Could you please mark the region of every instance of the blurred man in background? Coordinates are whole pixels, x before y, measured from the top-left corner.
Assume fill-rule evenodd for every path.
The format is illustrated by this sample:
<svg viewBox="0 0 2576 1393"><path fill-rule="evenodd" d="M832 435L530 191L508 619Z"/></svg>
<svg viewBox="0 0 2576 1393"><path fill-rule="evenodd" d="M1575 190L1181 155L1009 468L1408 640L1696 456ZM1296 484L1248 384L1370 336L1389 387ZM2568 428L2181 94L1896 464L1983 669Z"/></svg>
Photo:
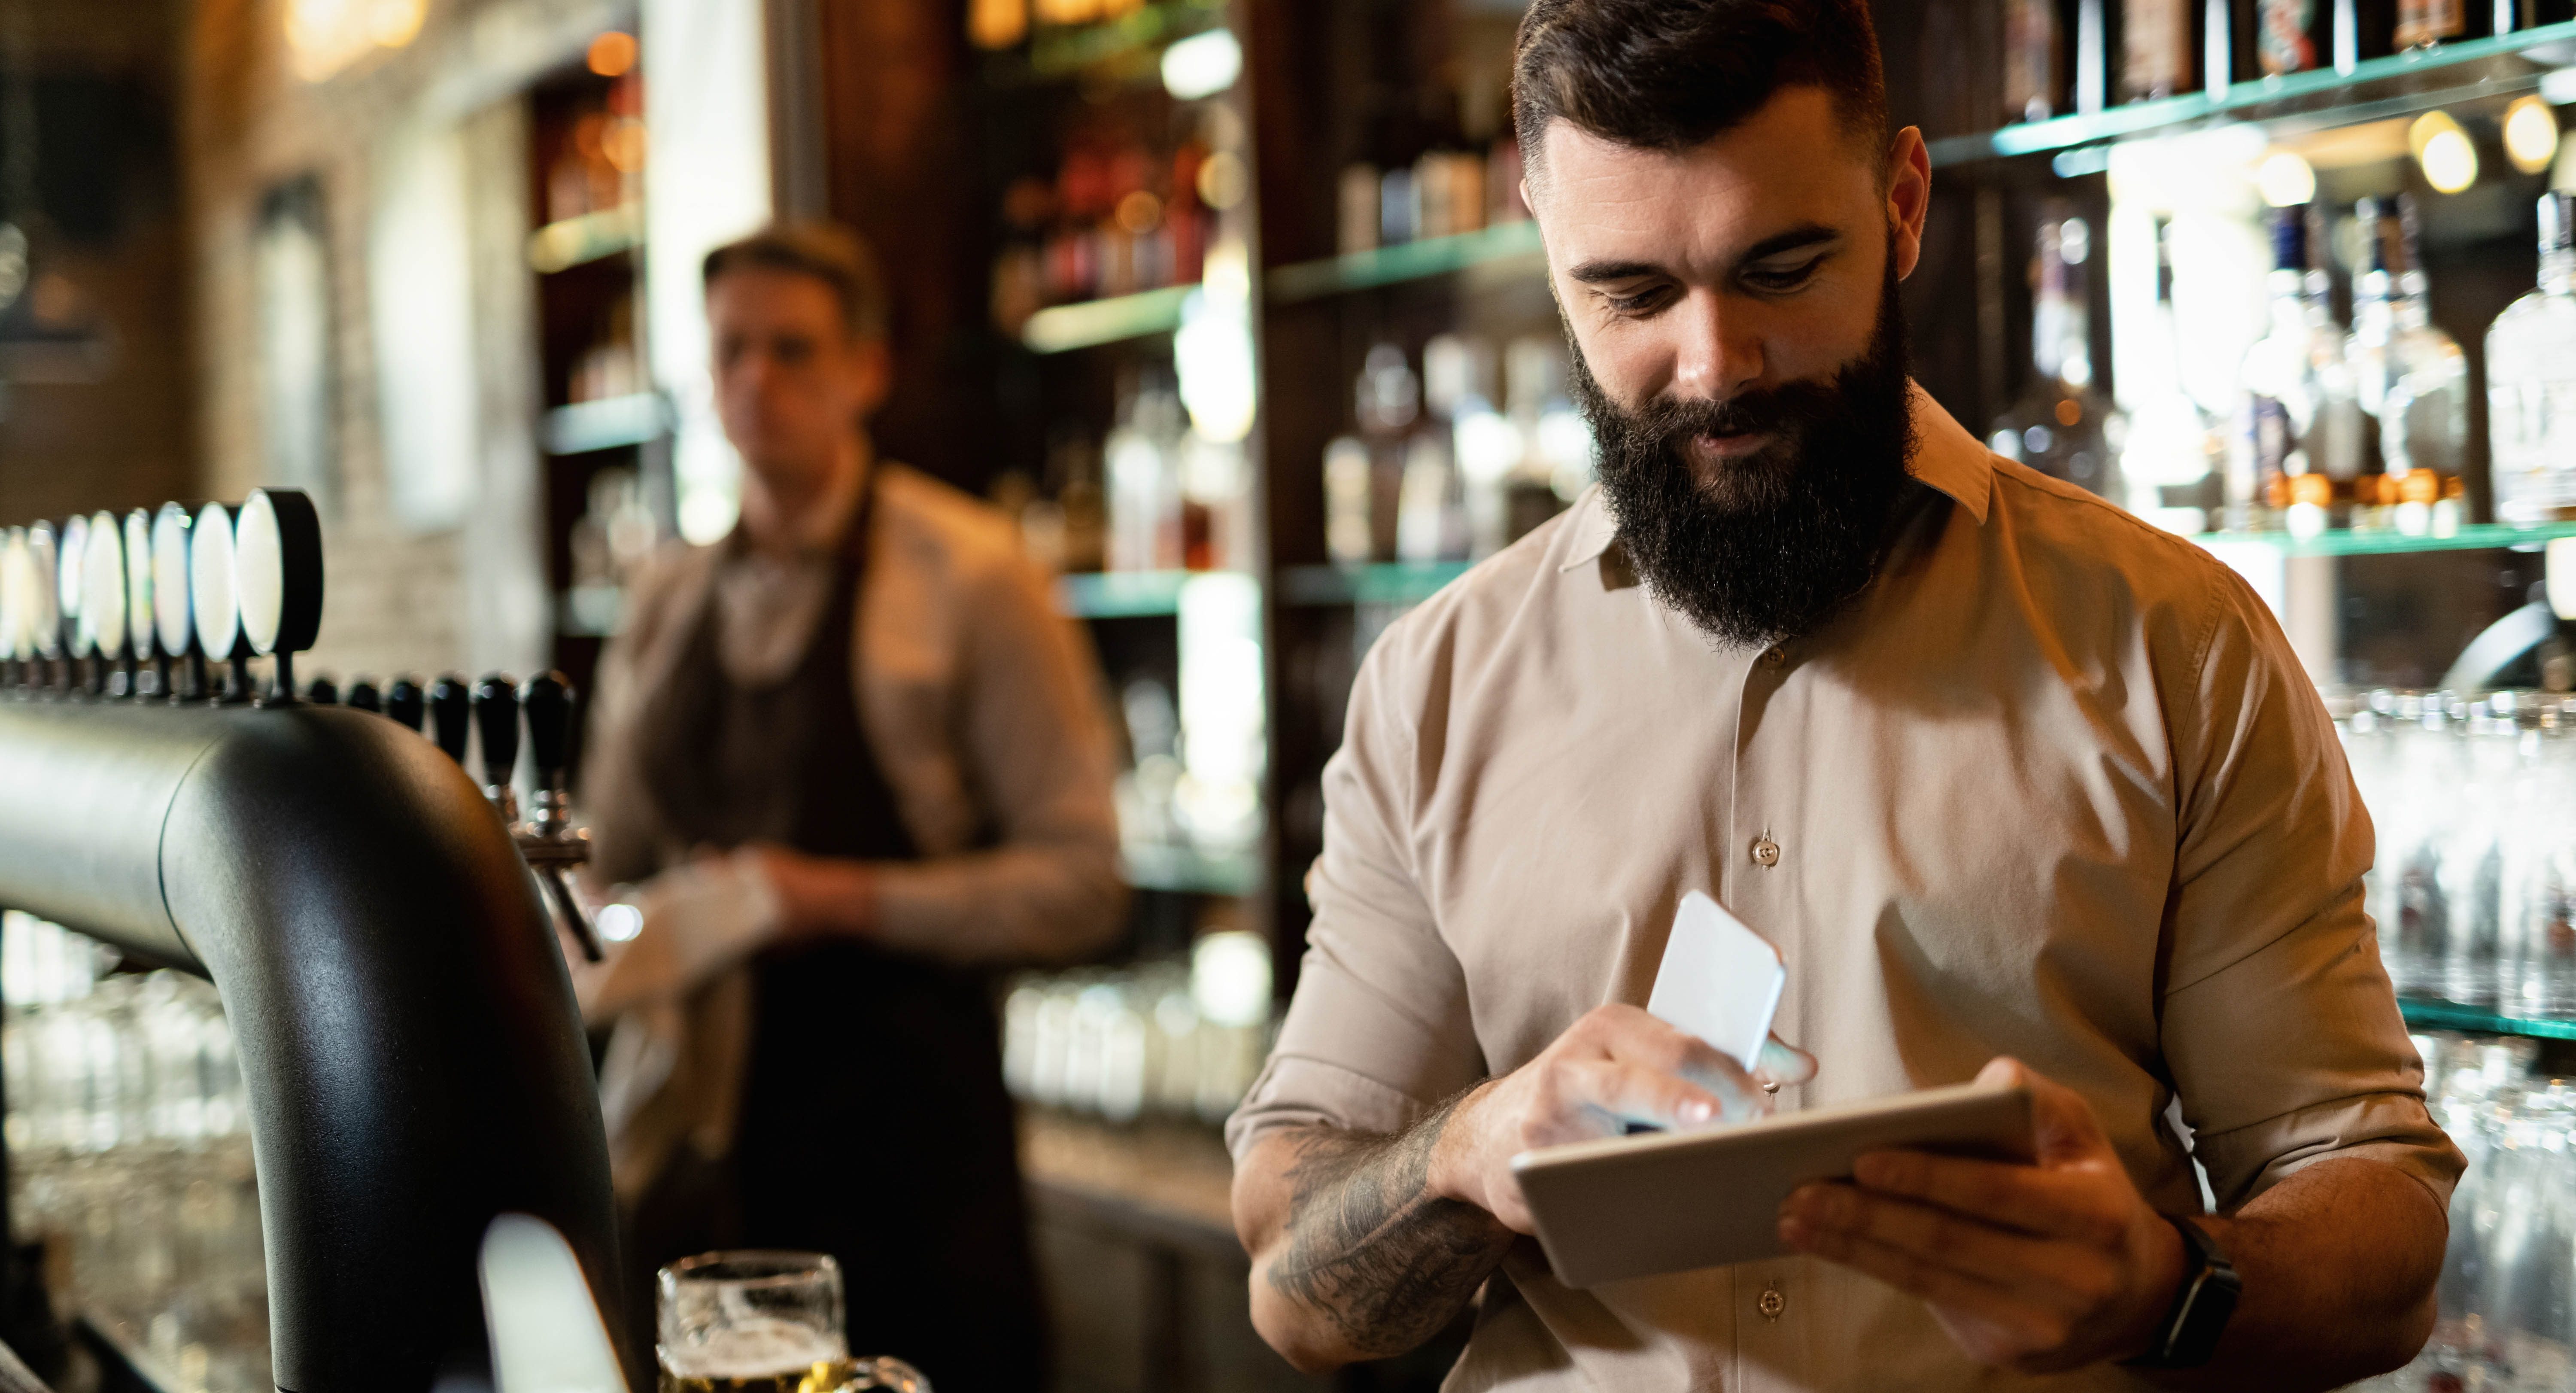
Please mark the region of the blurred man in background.
<svg viewBox="0 0 2576 1393"><path fill-rule="evenodd" d="M604 657L585 780L600 881L642 883L643 930L579 983L591 1019L616 1022L601 1082L619 1194L632 1220L630 1264L639 1273L694 1251L743 1246L829 1251L843 1264L853 1353L908 1358L946 1393L1043 1385L1042 1328L987 975L1000 966L1076 958L1105 946L1122 922L1110 743L1093 662L1003 516L923 475L874 458L864 424L890 382L883 289L866 249L840 228L791 224L715 250L703 263L719 415L745 466L740 525L715 545L671 548L634 585L624 626Z"/></svg>

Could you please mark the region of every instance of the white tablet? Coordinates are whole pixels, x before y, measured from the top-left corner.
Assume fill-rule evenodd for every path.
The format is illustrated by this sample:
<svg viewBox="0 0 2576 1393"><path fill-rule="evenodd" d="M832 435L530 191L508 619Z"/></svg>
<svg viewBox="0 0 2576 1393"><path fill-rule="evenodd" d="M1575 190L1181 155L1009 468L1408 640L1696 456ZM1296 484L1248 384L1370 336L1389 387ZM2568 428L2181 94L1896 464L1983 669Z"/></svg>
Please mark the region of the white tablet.
<svg viewBox="0 0 2576 1393"><path fill-rule="evenodd" d="M1855 1158L1866 1152L1897 1148L2028 1163L2033 1157L2030 1093L2022 1086L1985 1086L1971 1083L1789 1114L1731 1127L1607 1138L1523 1152L1511 1161L1537 1226L1537 1235L1558 1279L1575 1288L1634 1277L1756 1260L1786 1252L1777 1235L1779 1208L1792 1190L1810 1181L1849 1178Z"/></svg>

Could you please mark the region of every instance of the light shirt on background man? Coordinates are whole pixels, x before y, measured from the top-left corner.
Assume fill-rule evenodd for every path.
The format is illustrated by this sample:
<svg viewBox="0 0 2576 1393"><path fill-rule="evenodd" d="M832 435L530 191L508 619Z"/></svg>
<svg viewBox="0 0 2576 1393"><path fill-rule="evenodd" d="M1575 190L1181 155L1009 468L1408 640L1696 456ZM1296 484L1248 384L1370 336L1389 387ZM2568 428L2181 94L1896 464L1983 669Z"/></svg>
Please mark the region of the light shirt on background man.
<svg viewBox="0 0 2576 1393"><path fill-rule="evenodd" d="M2319 1158L2363 1156L2399 1167L2443 1204L2463 1162L2423 1108L2420 1074L2361 904L2373 838L2328 717L2261 600L2212 556L2072 487L1991 455L1917 387L1915 479L1879 579L1821 633L1760 651L1722 646L1650 595L1625 565L1600 491L1410 613L1376 643L1354 688L1345 743L1325 773L1327 818L1308 953L1271 1063L1228 1128L1237 1158L1269 1131L1305 1123L1394 1132L1452 1093L1526 1063L1594 1006L1645 1002L1680 897L1704 889L1780 947L1790 973L1774 1030L1821 1061L1815 1081L1781 1092L1783 1112L1963 1081L2003 1053L2084 1094L2147 1201L2166 1213L2199 1212L2193 1149L2227 1210ZM2110 1366L2038 1380L1973 1365L1917 1301L1850 1270L1798 1257L1571 1290L1523 1238L1487 1289L1449 1390L2134 1388L2144 1377ZM2175 1095L2196 1140L2189 1147L2162 1119Z"/></svg>

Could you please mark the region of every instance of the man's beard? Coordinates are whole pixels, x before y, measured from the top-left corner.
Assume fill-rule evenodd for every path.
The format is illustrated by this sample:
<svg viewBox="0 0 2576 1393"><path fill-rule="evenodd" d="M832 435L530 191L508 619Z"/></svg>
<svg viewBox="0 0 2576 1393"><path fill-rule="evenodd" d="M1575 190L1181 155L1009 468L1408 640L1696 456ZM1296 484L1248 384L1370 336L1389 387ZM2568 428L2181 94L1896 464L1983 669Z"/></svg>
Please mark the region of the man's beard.
<svg viewBox="0 0 2576 1393"><path fill-rule="evenodd" d="M1723 642L1757 647L1814 633L1861 593L1875 576L1908 475L1913 438L1902 317L1892 254L1869 350L1825 381L1801 380L1715 402L1661 397L1634 411L1610 400L1575 347L1569 389L1592 427L1603 491L1630 563L1654 594ZM1722 461L1712 487L1702 487L1682 449L1694 436L1766 431L1775 437L1755 454Z"/></svg>

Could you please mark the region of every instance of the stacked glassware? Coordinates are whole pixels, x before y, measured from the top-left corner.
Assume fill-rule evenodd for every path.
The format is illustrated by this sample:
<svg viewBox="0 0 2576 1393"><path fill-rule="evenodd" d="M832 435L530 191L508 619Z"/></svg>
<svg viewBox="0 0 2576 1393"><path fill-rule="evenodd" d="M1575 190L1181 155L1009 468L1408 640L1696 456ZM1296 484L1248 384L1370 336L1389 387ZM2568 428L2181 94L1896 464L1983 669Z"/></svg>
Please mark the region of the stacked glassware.
<svg viewBox="0 0 2576 1393"><path fill-rule="evenodd" d="M2340 723L2352 772L2375 825L2378 852L2366 884L2366 905L2378 927L2383 958L2400 995L2438 998L2516 1018L2576 1018L2576 702L2555 694L2504 691L2471 700L2458 694L2378 691L2356 704Z"/></svg>
<svg viewBox="0 0 2576 1393"><path fill-rule="evenodd" d="M2576 1088L2568 1080L2531 1078L2535 1042L2527 1039L2469 1039L2440 1035L2415 1037L2426 1066L2427 1094L2436 1118L2465 1153L2470 1165L2453 1193L2434 1335L2420 1355L2402 1370L2354 1387L2375 1393L2442 1393L2446 1390L2560 1390L2576 1386Z"/></svg>
<svg viewBox="0 0 2576 1393"><path fill-rule="evenodd" d="M1021 977L1005 1002L1003 1072L1013 1095L1029 1103L1094 1115L1121 1124L1151 1115L1221 1122L1241 1100L1267 1056L1273 1029L1269 948L1257 935L1232 930L1200 937L1189 960L1168 960L1115 970L1089 969Z"/></svg>
<svg viewBox="0 0 2576 1393"><path fill-rule="evenodd" d="M12 911L0 923L0 979L7 991L0 1036L15 1241L44 1244L50 1286L65 1316L84 1315L145 1364L162 1386L187 1393L250 1393L271 1388L263 1250L246 1110L233 1041L212 985L177 972L108 975L116 956L87 938Z"/></svg>

